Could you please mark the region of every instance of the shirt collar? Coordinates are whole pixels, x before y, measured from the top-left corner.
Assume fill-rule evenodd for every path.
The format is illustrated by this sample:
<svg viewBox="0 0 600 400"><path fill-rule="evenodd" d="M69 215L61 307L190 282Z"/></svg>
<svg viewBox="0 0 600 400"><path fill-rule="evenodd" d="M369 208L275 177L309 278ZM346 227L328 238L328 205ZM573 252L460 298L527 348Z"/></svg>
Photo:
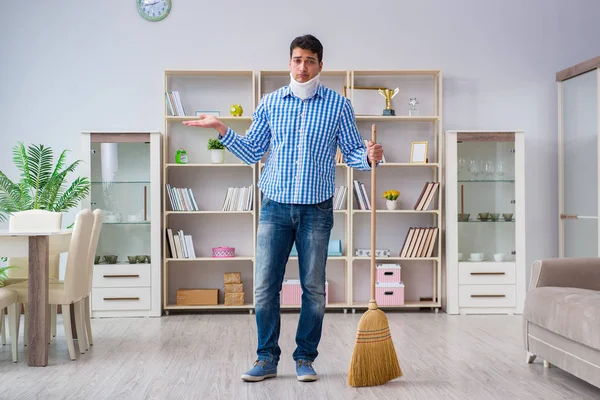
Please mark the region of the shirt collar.
<svg viewBox="0 0 600 400"><path fill-rule="evenodd" d="M324 98L325 96L325 89L322 83L320 83L317 89L315 96L320 96L318 97ZM284 98L288 96L292 96L293 95L292 93L289 85L288 85L284 87L282 97Z"/></svg>

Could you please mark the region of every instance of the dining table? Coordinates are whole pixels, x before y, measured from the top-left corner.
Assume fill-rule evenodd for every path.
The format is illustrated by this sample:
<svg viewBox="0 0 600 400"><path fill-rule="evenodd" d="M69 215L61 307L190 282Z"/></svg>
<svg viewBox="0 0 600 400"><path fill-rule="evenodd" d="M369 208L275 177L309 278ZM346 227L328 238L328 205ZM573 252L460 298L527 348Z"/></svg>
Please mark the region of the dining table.
<svg viewBox="0 0 600 400"><path fill-rule="evenodd" d="M49 264L50 256L62 253L68 252L72 233L72 229L64 229L53 231L40 231L18 232L5 229L0 231L0 257L28 257L28 263L28 337L26 338L28 347L28 366L48 366L48 342L50 322L49 303Z"/></svg>

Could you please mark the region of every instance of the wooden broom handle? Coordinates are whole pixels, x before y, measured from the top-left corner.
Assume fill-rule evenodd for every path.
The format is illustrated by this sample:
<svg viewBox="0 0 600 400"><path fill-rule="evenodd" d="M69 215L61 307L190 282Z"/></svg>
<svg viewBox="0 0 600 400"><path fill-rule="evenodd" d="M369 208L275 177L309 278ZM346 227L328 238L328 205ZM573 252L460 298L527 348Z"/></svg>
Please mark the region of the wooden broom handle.
<svg viewBox="0 0 600 400"><path fill-rule="evenodd" d="M375 302L375 290L376 268L376 259L375 255L376 249L376 209L375 205L376 195L376 163L371 164L371 301ZM372 126L372 139L371 139L374 144L376 143L376 126L374 123Z"/></svg>

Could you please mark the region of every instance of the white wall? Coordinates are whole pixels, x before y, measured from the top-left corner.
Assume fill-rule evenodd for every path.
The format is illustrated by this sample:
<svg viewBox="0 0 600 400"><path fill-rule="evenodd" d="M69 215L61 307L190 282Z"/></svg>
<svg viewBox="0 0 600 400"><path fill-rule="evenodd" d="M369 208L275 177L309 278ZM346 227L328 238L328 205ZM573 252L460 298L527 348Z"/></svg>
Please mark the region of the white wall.
<svg viewBox="0 0 600 400"><path fill-rule="evenodd" d="M163 69L286 69L291 38L309 31L321 39L325 47L324 60L326 69L397 69L440 68L444 74L444 129L524 129L527 137L527 264L540 257L557 256L557 150L556 71L600 54L599 2L595 0L458 0L318 1L289 2L262 0L247 2L203 2L188 0L173 0L172 14L160 23L145 22L136 12L134 0L107 0L96 2L65 0L53 2L26 0L3 3L3 19L0 29L0 138L0 170L15 178L10 149L19 140L73 150L71 157L80 157L79 133L83 130L163 130Z"/></svg>

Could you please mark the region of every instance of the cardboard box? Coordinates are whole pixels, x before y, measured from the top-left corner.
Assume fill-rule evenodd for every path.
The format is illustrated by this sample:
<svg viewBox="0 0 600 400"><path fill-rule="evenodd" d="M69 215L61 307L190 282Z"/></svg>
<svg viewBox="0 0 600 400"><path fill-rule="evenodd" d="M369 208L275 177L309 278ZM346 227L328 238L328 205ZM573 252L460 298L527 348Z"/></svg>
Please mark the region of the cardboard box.
<svg viewBox="0 0 600 400"><path fill-rule="evenodd" d="M234 283L232 284L224 284L224 293L239 293L243 292L243 284L241 283Z"/></svg>
<svg viewBox="0 0 600 400"><path fill-rule="evenodd" d="M177 305L217 305L219 297L219 289L177 289Z"/></svg>
<svg viewBox="0 0 600 400"><path fill-rule="evenodd" d="M233 272L229 273L225 273L224 276L224 282L225 284L229 284L242 283L241 278L241 273L239 272Z"/></svg>
<svg viewBox="0 0 600 400"><path fill-rule="evenodd" d="M225 293L224 298L224 305L229 306L239 306L244 305L244 292L238 292L234 293Z"/></svg>

